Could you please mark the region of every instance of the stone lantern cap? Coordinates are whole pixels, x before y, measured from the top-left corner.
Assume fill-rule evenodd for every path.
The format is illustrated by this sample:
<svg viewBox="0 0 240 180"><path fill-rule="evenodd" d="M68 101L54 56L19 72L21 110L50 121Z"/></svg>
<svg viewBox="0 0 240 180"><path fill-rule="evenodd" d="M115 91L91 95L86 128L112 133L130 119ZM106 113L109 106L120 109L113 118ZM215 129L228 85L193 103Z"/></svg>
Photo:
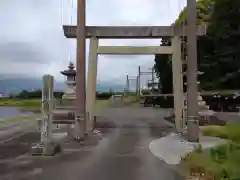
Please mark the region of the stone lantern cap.
<svg viewBox="0 0 240 180"><path fill-rule="evenodd" d="M65 76L76 76L76 70L74 69L75 67L73 63L71 62L69 62L68 70L61 71L60 73Z"/></svg>

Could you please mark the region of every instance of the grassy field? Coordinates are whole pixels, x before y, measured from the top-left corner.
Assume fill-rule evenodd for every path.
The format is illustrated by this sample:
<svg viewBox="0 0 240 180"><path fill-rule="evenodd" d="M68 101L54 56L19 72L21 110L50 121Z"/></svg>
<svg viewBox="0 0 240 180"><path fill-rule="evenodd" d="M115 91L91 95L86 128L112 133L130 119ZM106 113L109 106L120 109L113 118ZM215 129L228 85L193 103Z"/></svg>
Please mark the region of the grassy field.
<svg viewBox="0 0 240 180"><path fill-rule="evenodd" d="M0 99L0 106L4 106L21 107L41 107L41 99L23 99L25 100L17 99ZM97 99L96 104L100 106L104 106L108 105L108 100L98 100Z"/></svg>
<svg viewBox="0 0 240 180"><path fill-rule="evenodd" d="M28 99L24 100L18 99L0 99L0 106L13 107L22 107L23 110L28 110L28 108L33 109L40 108L41 106L41 100L39 99ZM136 97L137 96L127 96L129 97L125 97L124 100L123 99L125 105L135 105L140 103ZM110 101L108 100L97 100L96 102L96 106L99 107L106 107L110 106Z"/></svg>
<svg viewBox="0 0 240 180"><path fill-rule="evenodd" d="M0 106L10 106L15 107L13 106L17 107L15 106L20 107L40 107L41 103L41 100L39 99L28 99L24 100L16 99L0 99Z"/></svg>
<svg viewBox="0 0 240 180"><path fill-rule="evenodd" d="M220 180L221 178L227 180L240 179L240 170L239 172L240 164L240 124L231 124L224 126L211 126L205 127L201 129L203 135L210 136L219 137L230 141L226 144L220 145L216 147L211 149L207 152L202 151L201 147L197 148L195 151L188 154L182 158L180 165L180 170L184 175L189 174L193 172L203 173L205 177L211 180L215 179L216 180Z"/></svg>

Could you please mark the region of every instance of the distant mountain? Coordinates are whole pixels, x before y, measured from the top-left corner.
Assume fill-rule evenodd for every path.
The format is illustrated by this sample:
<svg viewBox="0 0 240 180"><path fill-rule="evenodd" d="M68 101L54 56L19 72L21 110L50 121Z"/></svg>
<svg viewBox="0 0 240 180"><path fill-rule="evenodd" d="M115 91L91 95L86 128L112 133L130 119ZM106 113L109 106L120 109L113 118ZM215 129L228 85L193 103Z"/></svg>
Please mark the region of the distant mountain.
<svg viewBox="0 0 240 180"><path fill-rule="evenodd" d="M27 78L3 78L5 79L0 79L0 93L2 93L6 95L8 95L11 93L17 93L23 90L31 91L32 90L41 89L42 87L42 83L41 79ZM109 90L121 92L124 90L124 85L113 84L108 82L104 82L102 83L97 85L97 87L96 91L103 92L109 91ZM55 81L54 84L54 90L57 91L64 91L65 87L66 87L64 83L65 82L59 82Z"/></svg>

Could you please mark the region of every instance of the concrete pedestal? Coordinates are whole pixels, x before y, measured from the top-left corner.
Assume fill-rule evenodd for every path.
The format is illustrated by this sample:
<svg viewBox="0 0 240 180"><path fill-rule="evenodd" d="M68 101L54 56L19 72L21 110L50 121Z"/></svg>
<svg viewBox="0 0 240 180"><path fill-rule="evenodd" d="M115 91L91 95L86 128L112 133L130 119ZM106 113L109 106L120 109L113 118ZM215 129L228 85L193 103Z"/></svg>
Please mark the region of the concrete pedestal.
<svg viewBox="0 0 240 180"><path fill-rule="evenodd" d="M35 155L41 156L39 155L48 156L53 156L61 151L61 147L60 144L52 142L50 142L44 145L40 144L37 144L31 148L31 154L37 156Z"/></svg>

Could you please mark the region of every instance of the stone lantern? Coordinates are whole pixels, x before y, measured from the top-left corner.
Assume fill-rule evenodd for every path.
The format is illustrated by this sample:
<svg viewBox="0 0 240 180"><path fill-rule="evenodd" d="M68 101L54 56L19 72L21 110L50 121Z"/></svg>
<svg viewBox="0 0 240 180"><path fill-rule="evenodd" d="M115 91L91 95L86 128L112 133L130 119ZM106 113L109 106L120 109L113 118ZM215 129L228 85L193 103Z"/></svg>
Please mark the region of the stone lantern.
<svg viewBox="0 0 240 180"><path fill-rule="evenodd" d="M66 105L73 105L74 100L75 102L76 96L76 88L75 90L76 82L76 70L74 69L75 67L73 63L71 62L69 62L68 70L61 71L60 73L68 78L66 79L65 83L67 86L66 90L65 91L63 96L62 97L63 103Z"/></svg>

